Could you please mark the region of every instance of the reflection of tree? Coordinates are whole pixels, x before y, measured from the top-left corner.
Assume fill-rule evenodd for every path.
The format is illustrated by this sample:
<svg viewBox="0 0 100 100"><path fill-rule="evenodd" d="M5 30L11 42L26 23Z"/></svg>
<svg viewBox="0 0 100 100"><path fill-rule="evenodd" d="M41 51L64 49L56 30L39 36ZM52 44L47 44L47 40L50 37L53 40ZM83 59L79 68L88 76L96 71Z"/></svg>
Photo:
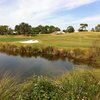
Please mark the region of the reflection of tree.
<svg viewBox="0 0 100 100"><path fill-rule="evenodd" d="M73 60L73 63L76 64L86 64L88 60L88 62L94 61L91 59L95 58L96 55L99 55L100 57L100 45L97 45L100 43L100 39L94 43L90 50L93 50L88 52L90 52L90 54L87 53L87 51L81 49L65 50L60 50L56 48L52 47L38 48L34 48L30 46L16 46L12 44L1 44L0 49L0 51L8 54L9 55L20 56L24 58L25 57L38 57L38 56L46 59L52 61L56 61L60 59L64 61L66 61L67 57L69 61L72 60Z"/></svg>
<svg viewBox="0 0 100 100"><path fill-rule="evenodd" d="M27 53L23 52L17 52L6 50L0 50L0 52L5 53L8 55L19 56L20 56L24 58L29 57L27 58L33 57L37 58L38 57L44 58L50 61L56 61L60 59L64 61L66 61L66 58L69 62L73 62L75 64L79 64L77 65L83 64L87 64L89 63L85 60L72 58L69 56L70 57L58 55L47 54L39 53L34 52L36 53L26 52Z"/></svg>

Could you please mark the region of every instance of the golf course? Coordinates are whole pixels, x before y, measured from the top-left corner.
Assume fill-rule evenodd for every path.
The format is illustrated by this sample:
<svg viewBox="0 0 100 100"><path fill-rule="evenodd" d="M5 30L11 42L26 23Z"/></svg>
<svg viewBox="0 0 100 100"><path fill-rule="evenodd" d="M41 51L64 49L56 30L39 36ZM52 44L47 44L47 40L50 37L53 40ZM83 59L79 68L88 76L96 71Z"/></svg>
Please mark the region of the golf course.
<svg viewBox="0 0 100 100"><path fill-rule="evenodd" d="M62 34L56 35L58 34L42 34L34 36L30 36L16 35L0 35L0 43L12 43L16 45L23 45L19 42L22 41L33 40L37 40L40 42L36 44L24 44L26 45L30 45L34 47L37 46L35 47L40 46L52 46L63 49L63 48L65 49L78 48L87 49L91 47L93 43L94 42L99 39L100 39L100 32L78 32L74 33L68 33Z"/></svg>
<svg viewBox="0 0 100 100"><path fill-rule="evenodd" d="M0 0L0 100L100 100L100 0Z"/></svg>

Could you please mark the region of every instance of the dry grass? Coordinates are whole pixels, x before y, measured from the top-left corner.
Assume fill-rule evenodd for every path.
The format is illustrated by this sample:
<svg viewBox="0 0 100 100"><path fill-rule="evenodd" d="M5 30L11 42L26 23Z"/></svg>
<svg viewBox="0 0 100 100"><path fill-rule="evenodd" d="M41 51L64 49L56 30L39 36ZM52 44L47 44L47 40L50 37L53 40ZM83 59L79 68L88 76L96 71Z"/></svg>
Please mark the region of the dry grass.
<svg viewBox="0 0 100 100"><path fill-rule="evenodd" d="M0 100L99 100L100 98L100 70L90 70L92 71L84 70L79 70L71 72L70 72L56 78L52 79L46 77L38 76L34 76L23 82L15 84L15 81L11 79L14 79L8 76L1 79L0 80Z"/></svg>

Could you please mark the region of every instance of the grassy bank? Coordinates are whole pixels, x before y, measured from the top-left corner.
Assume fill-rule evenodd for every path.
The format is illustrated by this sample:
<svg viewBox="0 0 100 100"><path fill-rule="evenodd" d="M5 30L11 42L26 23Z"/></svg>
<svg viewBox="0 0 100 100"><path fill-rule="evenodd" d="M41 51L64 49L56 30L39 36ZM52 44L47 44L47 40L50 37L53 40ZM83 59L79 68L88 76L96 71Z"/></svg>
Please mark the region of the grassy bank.
<svg viewBox="0 0 100 100"><path fill-rule="evenodd" d="M39 47L44 46L53 46L59 48L63 48L67 49L74 48L87 48L91 47L92 43L99 38L100 38L100 32L80 32L82 33L76 32L78 33L74 33L66 34L68 33L60 35L50 34L42 34L35 36L30 37L28 36L13 36L15 35L10 36L8 35L4 36L0 36L0 42L7 42L20 45L24 45L22 44L20 44L19 41L30 40L30 39L39 40L39 44L31 44L31 46L35 47L39 46L37 47L41 46Z"/></svg>
<svg viewBox="0 0 100 100"><path fill-rule="evenodd" d="M81 71L77 70L79 71L70 72L58 77L51 79L46 77L38 76L34 76L28 79L23 82L21 80L21 82L14 80L17 78L12 78L7 76L1 77L0 78L0 100L99 100L100 98L100 70L92 70L94 71L82 70Z"/></svg>
<svg viewBox="0 0 100 100"><path fill-rule="evenodd" d="M46 55L51 55L63 57L76 58L78 59L79 57L81 60L81 56L82 58L86 57L86 59L89 53L89 50L81 49L77 48L69 50L68 48L68 50L64 49L60 49L52 46L43 46L39 47L41 46L34 47L30 45L20 45L16 44L4 43L0 43L0 51L3 52L10 54L11 52L12 56L14 54L22 55L26 55L27 56L28 55L33 56L34 54L41 55L41 54Z"/></svg>
<svg viewBox="0 0 100 100"><path fill-rule="evenodd" d="M98 45L94 47L86 49L72 48L74 49L61 49L51 46L40 46L42 47L38 46L40 47L36 46L38 47L34 46L36 47L29 45L22 45L7 43L0 43L0 52L6 53L10 55L15 55L13 56L19 55L23 57L29 57L36 56L34 57L40 56L44 58L52 60L52 59L55 60L60 59L58 58L64 59L68 58L69 59L74 59L72 60L76 63L82 63L90 65L94 67L100 67L100 47L98 47Z"/></svg>

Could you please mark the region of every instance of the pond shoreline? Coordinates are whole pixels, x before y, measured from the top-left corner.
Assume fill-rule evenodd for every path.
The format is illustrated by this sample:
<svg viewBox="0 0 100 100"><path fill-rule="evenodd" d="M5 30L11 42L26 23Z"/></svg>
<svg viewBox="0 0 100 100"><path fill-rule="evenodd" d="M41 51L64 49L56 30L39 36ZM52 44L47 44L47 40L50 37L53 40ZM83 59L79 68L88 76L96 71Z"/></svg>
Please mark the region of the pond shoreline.
<svg viewBox="0 0 100 100"><path fill-rule="evenodd" d="M21 55L32 56L36 54L39 55L37 54L42 55L40 54L45 55L49 55L61 57L66 57L79 60L81 59L83 60L87 59L86 60L88 59L89 49L87 50L78 48L69 50L70 49L66 50L68 49L60 49L52 46L38 47L34 47L27 45L19 45L7 43L0 43L0 52L4 52L10 54Z"/></svg>
<svg viewBox="0 0 100 100"><path fill-rule="evenodd" d="M96 49L94 48L86 49L88 50L78 48L76 49L67 50L65 49L60 49L52 46L40 47L34 47L27 45L19 45L7 43L0 43L0 52L2 52L6 53L10 55L17 55L29 57L35 56L39 56L46 57L47 54L49 57L49 59L53 57L58 58L63 58L61 59L67 58L72 59L76 61L85 62L91 63L91 62L95 61L95 56L100 56L100 49L99 47L98 50L99 52L96 52L97 47ZM92 54L92 50L93 52L95 54Z"/></svg>

